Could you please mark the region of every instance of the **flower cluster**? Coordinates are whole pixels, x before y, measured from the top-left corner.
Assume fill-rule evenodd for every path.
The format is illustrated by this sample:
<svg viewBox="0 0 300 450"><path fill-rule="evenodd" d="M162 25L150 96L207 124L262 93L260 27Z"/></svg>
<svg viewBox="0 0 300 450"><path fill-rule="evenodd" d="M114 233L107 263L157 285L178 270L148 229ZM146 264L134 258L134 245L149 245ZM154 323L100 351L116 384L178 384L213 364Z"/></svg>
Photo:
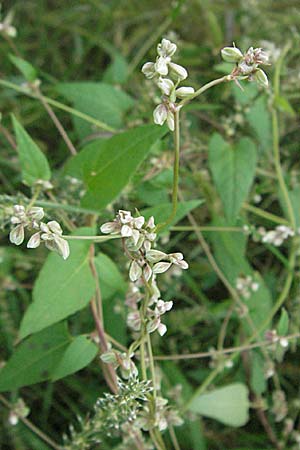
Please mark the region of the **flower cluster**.
<svg viewBox="0 0 300 450"><path fill-rule="evenodd" d="M224 61L237 64L231 73L232 79L237 80L239 76L243 78L245 77L250 81L254 80L259 84L264 87L268 87L268 80L267 76L263 70L259 68L260 64L264 65L268 65L269 58L268 54L260 48L256 48L250 47L244 54L237 47L233 46L234 47L226 47L221 50L221 54Z"/></svg>
<svg viewBox="0 0 300 450"><path fill-rule="evenodd" d="M55 251L63 257L63 259L67 259L69 255L69 247L68 242L64 239L62 237L63 232L58 222L54 221L50 221L47 223L42 222L44 215L44 210L40 207L32 207L27 209L22 205L14 205L11 211L10 223L14 226L9 235L10 242L16 245L20 245L23 243L25 236L25 229L34 230L36 231L30 238L27 244L27 248L37 248L41 242L44 242L46 247L50 250Z"/></svg>
<svg viewBox="0 0 300 450"><path fill-rule="evenodd" d="M172 57L177 49L177 45L166 39L162 39L161 43L158 44L157 49L157 57L155 62L148 62L143 65L142 70L147 79L151 79L156 83L162 94L162 101L155 109L153 113L154 121L156 124L163 125L166 121L169 128L172 132L174 129L174 113L176 109L175 103L177 98L182 99L193 95L194 91L192 87L178 87L181 81L185 80L188 76L187 70L183 67L173 62L172 61Z"/></svg>
<svg viewBox="0 0 300 450"><path fill-rule="evenodd" d="M129 277L131 281L130 288L126 301L126 304L130 310L127 321L130 328L135 331L141 331L144 325L149 333L154 332L156 329L160 335L164 335L167 330L165 324L161 323L161 316L171 309L173 305L172 301L164 302L160 297L161 295L156 282L156 276L167 271L173 265L183 269L187 269L188 265L181 252L168 254L153 248L156 238L154 218L152 216L147 222L143 216L133 217L129 211L120 210L117 215L114 221L103 224L100 229L103 233L110 234L118 234L123 238L124 248L126 254L130 260ZM145 313L143 317L138 307L139 303L143 304Z"/></svg>
<svg viewBox="0 0 300 450"><path fill-rule="evenodd" d="M86 420L79 419L81 430L77 432L71 425L70 430L71 437L63 436L66 443L64 450L79 450L90 449L92 444L96 444L101 443L101 437L105 435L109 437L117 436L123 433L123 428L128 425L133 426L134 422L142 410L143 404L148 400L148 396L153 389L149 381L140 381L136 378L131 378L125 383L118 379L118 390L117 394L111 394L105 393L103 397L98 399L95 408L95 412L93 417Z"/></svg>
<svg viewBox="0 0 300 450"><path fill-rule="evenodd" d="M243 298L248 299L250 298L251 294L251 292L256 292L259 288L259 284L255 281L253 279L250 275L246 276L240 275L242 276L237 277L236 282L236 288L238 292Z"/></svg>
<svg viewBox="0 0 300 450"><path fill-rule="evenodd" d="M268 231L268 232L262 227L258 228L258 232L262 238L262 242L272 244L277 247L281 246L286 239L295 235L294 231L289 227L285 225L279 225L273 230Z"/></svg>
<svg viewBox="0 0 300 450"><path fill-rule="evenodd" d="M15 27L13 25L12 27L13 15L12 11L10 11L3 20L3 21L0 22L0 33L8 37L9 38L15 38L17 35L17 31ZM0 19L1 17L1 5L0 3Z"/></svg>
<svg viewBox="0 0 300 450"><path fill-rule="evenodd" d="M150 408L148 403L145 405L140 415L135 423L146 432L152 429L157 427L161 431L166 430L170 426L180 426L183 422L176 410L172 409L172 411L168 406L168 399L160 397L156 397L155 402L155 408L154 406L155 413L153 417L153 406Z"/></svg>

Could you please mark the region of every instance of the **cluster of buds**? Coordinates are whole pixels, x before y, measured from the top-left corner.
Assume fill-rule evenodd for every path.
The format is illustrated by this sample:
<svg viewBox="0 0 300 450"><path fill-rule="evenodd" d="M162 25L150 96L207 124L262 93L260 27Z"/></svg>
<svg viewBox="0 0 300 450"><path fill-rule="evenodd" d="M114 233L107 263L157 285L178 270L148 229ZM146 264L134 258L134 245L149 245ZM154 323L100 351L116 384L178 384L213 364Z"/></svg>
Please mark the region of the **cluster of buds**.
<svg viewBox="0 0 300 450"><path fill-rule="evenodd" d="M30 410L27 406L22 398L18 398L18 399L14 404L9 414L8 421L10 425L14 426L18 424L20 417L24 418L28 416L30 412Z"/></svg>
<svg viewBox="0 0 300 450"><path fill-rule="evenodd" d="M176 109L176 105L175 103L177 98L182 99L190 96L194 94L194 89L191 87L178 87L179 84L188 77L187 70L182 66L172 62L172 57L177 49L177 45L166 39L162 39L161 43L158 44L157 49L157 57L155 62L148 62L143 65L142 70L147 79L151 79L156 83L162 94L162 101L155 109L153 113L154 122L159 125L163 125L166 121L169 128L172 132L174 129L174 113Z"/></svg>
<svg viewBox="0 0 300 450"><path fill-rule="evenodd" d="M239 294L245 299L249 299L251 296L251 292L256 292L259 288L259 283L253 280L253 278L249 275L245 276L241 275L236 280L236 288Z"/></svg>
<svg viewBox="0 0 300 450"><path fill-rule="evenodd" d="M294 231L289 227L285 225L278 225L274 230L266 231L265 228L261 227L258 230L258 232L261 237L262 242L265 243L271 244L277 247L281 246L286 239L295 235Z"/></svg>
<svg viewBox="0 0 300 450"><path fill-rule="evenodd" d="M161 299L161 295L156 282L157 275L165 272L173 265L183 269L188 269L188 263L184 261L182 253L175 253L167 254L154 248L156 237L154 218L152 216L147 222L143 216L133 217L129 211L120 210L117 215L115 221L106 223L101 226L101 232L108 234L119 234L123 239L124 248L126 255L130 258L129 277L131 282L129 292L126 299L126 304L130 310L127 321L130 328L135 331L141 331L145 325L147 332L151 333L157 330L161 336L165 334L167 330L166 325L161 322L161 316L171 309L173 305L172 301L165 302ZM139 309L139 303L143 303L144 307L144 317Z"/></svg>
<svg viewBox="0 0 300 450"><path fill-rule="evenodd" d="M36 248L43 242L48 249L56 252L61 255L66 260L70 254L68 242L62 237L63 232L58 222L54 221L50 221L47 223L42 222L44 215L44 210L40 207L32 207L27 209L22 205L14 205L11 211L10 223L14 226L9 235L10 242L16 245L20 245L23 243L25 236L25 229L34 230L36 231L30 238L27 244L27 248Z"/></svg>
<svg viewBox="0 0 300 450"><path fill-rule="evenodd" d="M209 363L209 367L213 369L218 368L220 371L226 369L230 369L233 367L233 363L232 359L226 357L226 355L220 353L213 347L212 346L209 350L211 354L211 359Z"/></svg>
<svg viewBox="0 0 300 450"><path fill-rule="evenodd" d="M237 47L233 46L234 47L226 47L221 50L221 54L224 61L237 64L236 65L231 74L232 79L236 81L239 79L247 79L250 81L256 81L260 85L264 87L268 87L268 79L266 74L259 66L260 64L264 65L268 65L269 57L267 53L260 48L256 48L250 47L244 54Z"/></svg>
<svg viewBox="0 0 300 450"><path fill-rule="evenodd" d="M0 23L0 33L3 35L8 37L9 38L15 38L17 35L17 31L15 27L13 26L12 25L13 17L13 13L11 10L2 21ZM0 3L0 20L1 18L1 5Z"/></svg>

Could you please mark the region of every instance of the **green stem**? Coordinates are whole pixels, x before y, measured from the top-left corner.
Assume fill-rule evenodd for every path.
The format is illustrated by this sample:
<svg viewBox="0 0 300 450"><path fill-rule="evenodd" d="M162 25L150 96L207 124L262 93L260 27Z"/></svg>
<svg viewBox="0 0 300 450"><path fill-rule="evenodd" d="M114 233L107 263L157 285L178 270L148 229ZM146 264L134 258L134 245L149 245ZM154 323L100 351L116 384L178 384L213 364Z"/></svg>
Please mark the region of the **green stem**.
<svg viewBox="0 0 300 450"><path fill-rule="evenodd" d="M173 221L176 215L178 202L178 192L179 174L180 152L180 123L179 118L180 114L180 110L181 109L177 108L174 113L174 154L173 177L172 201L172 210L170 215L166 222L157 226L157 231L160 231L168 225Z"/></svg>
<svg viewBox="0 0 300 450"><path fill-rule="evenodd" d="M246 203L243 204L243 209L244 209L254 214L264 218L275 223L281 224L288 225L288 221L285 219L268 212L256 207Z"/></svg>
<svg viewBox="0 0 300 450"><path fill-rule="evenodd" d="M195 93L188 97L182 100L177 106L178 108L182 107L188 103L192 100L200 95L204 92L212 87L213 87L224 82L232 81L231 75L227 75L220 78L213 80L210 82L204 85L196 91L195 92Z"/></svg>

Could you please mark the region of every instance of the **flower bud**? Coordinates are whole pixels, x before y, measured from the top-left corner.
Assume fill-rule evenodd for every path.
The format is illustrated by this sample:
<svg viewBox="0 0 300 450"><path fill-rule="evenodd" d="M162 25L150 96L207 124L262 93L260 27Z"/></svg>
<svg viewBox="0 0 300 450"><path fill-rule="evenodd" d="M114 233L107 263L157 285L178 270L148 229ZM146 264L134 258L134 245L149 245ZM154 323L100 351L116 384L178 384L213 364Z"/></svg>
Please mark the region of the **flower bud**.
<svg viewBox="0 0 300 450"><path fill-rule="evenodd" d="M174 63L170 62L169 65L171 71L173 75L177 77L178 79L183 80L187 78L188 77L188 73L186 69L184 67Z"/></svg>
<svg viewBox="0 0 300 450"><path fill-rule="evenodd" d="M132 261L129 272L129 277L132 282L134 282L138 280L141 277L142 273L142 269L136 261Z"/></svg>
<svg viewBox="0 0 300 450"><path fill-rule="evenodd" d="M168 62L167 58L162 57L158 57L154 66L157 73L162 76L166 76L168 73Z"/></svg>
<svg viewBox="0 0 300 450"><path fill-rule="evenodd" d="M21 245L24 240L24 229L23 225L18 225L10 232L9 237L10 242L16 245Z"/></svg>
<svg viewBox="0 0 300 450"><path fill-rule="evenodd" d="M163 125L166 120L168 115L168 111L166 106L164 104L160 104L155 108L153 113L154 123L158 124L159 125Z"/></svg>
<svg viewBox="0 0 300 450"><path fill-rule="evenodd" d="M165 262L159 262L153 266L153 272L154 274L158 274L166 272L171 266L171 263Z"/></svg>
<svg viewBox="0 0 300 450"><path fill-rule="evenodd" d="M177 97L182 99L190 96L194 94L194 88L190 87L181 87L177 89L176 90L176 95Z"/></svg>
<svg viewBox="0 0 300 450"><path fill-rule="evenodd" d="M174 84L170 79L164 78L160 78L157 83L158 87L161 89L162 93L168 96L170 95L174 88Z"/></svg>
<svg viewBox="0 0 300 450"><path fill-rule="evenodd" d="M113 364L117 362L117 360L115 352L111 351L108 351L104 353L100 356L100 358L104 363L109 364Z"/></svg>
<svg viewBox="0 0 300 450"><path fill-rule="evenodd" d="M156 263L162 260L162 259L166 259L167 256L166 253L156 250L149 250L146 254L146 259L151 263Z"/></svg>
<svg viewBox="0 0 300 450"><path fill-rule="evenodd" d="M160 42L157 46L157 52L159 56L165 57L169 57L173 56L176 51L177 47L176 44L172 43L170 40L166 39L162 39L161 44Z"/></svg>
<svg viewBox="0 0 300 450"><path fill-rule="evenodd" d="M268 80L267 76L263 70L261 69L257 69L254 74L254 78L257 83L263 87L266 88L268 87Z"/></svg>
<svg viewBox="0 0 300 450"><path fill-rule="evenodd" d="M234 47L224 47L221 51L221 55L224 61L232 63L236 63L240 61L243 57L243 55L241 51L238 48Z"/></svg>
<svg viewBox="0 0 300 450"><path fill-rule="evenodd" d="M151 79L155 76L156 73L155 68L155 64L152 62L148 62L144 64L141 70L142 72L146 77L146 78Z"/></svg>
<svg viewBox="0 0 300 450"><path fill-rule="evenodd" d="M37 248L40 244L41 239L40 238L40 232L36 232L38 233L33 234L29 240L27 244L27 248Z"/></svg>

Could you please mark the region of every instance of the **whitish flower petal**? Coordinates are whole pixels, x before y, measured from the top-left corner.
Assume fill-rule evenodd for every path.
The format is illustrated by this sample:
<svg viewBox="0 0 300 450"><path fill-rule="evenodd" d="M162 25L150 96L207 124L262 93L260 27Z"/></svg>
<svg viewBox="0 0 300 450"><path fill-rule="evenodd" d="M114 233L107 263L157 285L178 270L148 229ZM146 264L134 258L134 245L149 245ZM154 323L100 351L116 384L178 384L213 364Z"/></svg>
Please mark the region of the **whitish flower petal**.
<svg viewBox="0 0 300 450"><path fill-rule="evenodd" d="M40 225L40 230L44 233L49 233L50 231L47 225L48 224L46 224L42 222Z"/></svg>
<svg viewBox="0 0 300 450"><path fill-rule="evenodd" d="M142 269L136 261L132 261L129 272L129 277L132 282L134 282L138 280L141 277L142 273Z"/></svg>
<svg viewBox="0 0 300 450"><path fill-rule="evenodd" d="M134 219L134 225L137 229L141 229L143 226L145 222L145 218L142 216L140 216Z"/></svg>
<svg viewBox="0 0 300 450"><path fill-rule="evenodd" d="M67 241L64 239L57 236L55 236L54 239L55 243L57 247L58 252L63 258L65 260L67 259L70 253L69 245Z"/></svg>
<svg viewBox="0 0 300 450"><path fill-rule="evenodd" d="M119 210L118 214L118 218L119 218L121 223L124 224L126 224L132 222L133 219L130 211L120 210Z"/></svg>
<svg viewBox="0 0 300 450"><path fill-rule="evenodd" d="M163 252L156 250L149 250L146 254L146 259L151 263L156 263L162 260L167 258L167 254Z"/></svg>
<svg viewBox="0 0 300 450"><path fill-rule="evenodd" d="M187 78L188 77L188 73L186 69L182 66L171 62L170 61L169 66L172 72L178 79L183 80Z"/></svg>
<svg viewBox="0 0 300 450"><path fill-rule="evenodd" d="M123 225L121 229L121 236L124 237L128 237L132 236L133 232L132 228L129 228L131 227L127 225Z"/></svg>
<svg viewBox="0 0 300 450"><path fill-rule="evenodd" d="M24 240L24 227L23 225L19 225L16 227L10 232L9 237L10 242L16 245L21 245Z"/></svg>
<svg viewBox="0 0 300 450"><path fill-rule="evenodd" d="M154 123L158 124L159 125L163 125L166 120L168 115L168 111L167 107L163 104L159 104L154 110L153 113Z"/></svg>
<svg viewBox="0 0 300 450"><path fill-rule="evenodd" d="M165 324L161 323L160 324L157 329L158 333L162 336L167 332L167 328Z"/></svg>
<svg viewBox="0 0 300 450"><path fill-rule="evenodd" d="M172 131L174 131L175 127L174 114L170 111L168 111L167 118L167 122L168 128Z"/></svg>
<svg viewBox="0 0 300 450"><path fill-rule="evenodd" d="M132 231L132 238L135 246L136 245L137 245L138 242L140 237L140 232L138 230L134 229Z"/></svg>
<svg viewBox="0 0 300 450"><path fill-rule="evenodd" d="M155 75L155 64L152 62L148 62L144 64L141 70L142 70L142 73L147 77L145 78L152 79Z"/></svg>
<svg viewBox="0 0 300 450"><path fill-rule="evenodd" d="M169 96L173 90L174 88L174 84L170 79L164 78L160 78L157 83L157 84L159 88L162 92L164 94L167 96Z"/></svg>
<svg viewBox="0 0 300 450"><path fill-rule="evenodd" d="M157 46L157 52L159 56L166 57L171 57L176 52L177 46L169 40L164 38Z"/></svg>
<svg viewBox="0 0 300 450"><path fill-rule="evenodd" d="M167 271L171 266L171 263L165 262L159 262L153 266L153 273L156 274L163 273Z"/></svg>
<svg viewBox="0 0 300 450"><path fill-rule="evenodd" d="M39 221L44 217L44 211L42 207L33 207L29 210L29 214L32 218L33 219Z"/></svg>
<svg viewBox="0 0 300 450"><path fill-rule="evenodd" d="M145 276L146 281L149 281L152 275L152 270L151 268L147 263L143 270L144 278Z"/></svg>
<svg viewBox="0 0 300 450"><path fill-rule="evenodd" d="M162 57L158 57L155 64L155 69L157 73L163 76L166 76L168 73L168 58Z"/></svg>
<svg viewBox="0 0 300 450"><path fill-rule="evenodd" d="M51 232L58 235L62 235L62 230L60 224L56 221L51 221L47 223L47 225Z"/></svg>
<svg viewBox="0 0 300 450"><path fill-rule="evenodd" d="M178 266L182 269L186 270L186 268L187 270L189 266L187 262L183 260L181 261L179 261L175 264Z"/></svg>
<svg viewBox="0 0 300 450"><path fill-rule="evenodd" d="M38 233L33 234L29 240L27 244L27 248L37 248L40 244L41 239L40 236L40 232L36 232Z"/></svg>
<svg viewBox="0 0 300 450"><path fill-rule="evenodd" d="M100 231L105 234L115 233L119 231L119 225L115 222L106 222L108 223L104 223L100 228Z"/></svg>

